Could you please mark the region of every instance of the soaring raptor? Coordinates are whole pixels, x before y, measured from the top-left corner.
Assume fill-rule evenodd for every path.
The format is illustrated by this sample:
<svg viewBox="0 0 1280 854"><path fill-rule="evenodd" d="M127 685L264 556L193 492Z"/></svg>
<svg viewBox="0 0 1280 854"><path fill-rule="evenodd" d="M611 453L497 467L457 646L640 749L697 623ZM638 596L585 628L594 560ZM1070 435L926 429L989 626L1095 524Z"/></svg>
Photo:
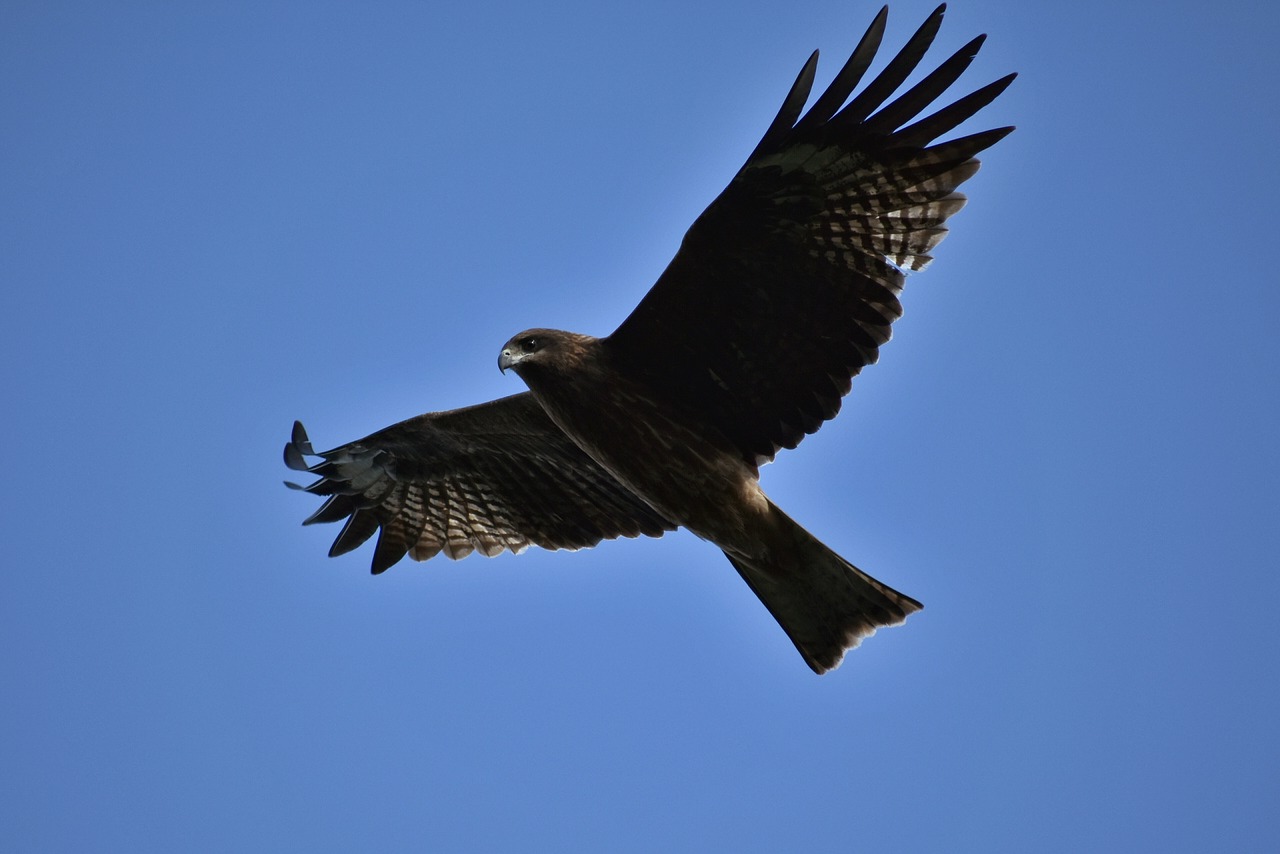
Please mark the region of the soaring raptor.
<svg viewBox="0 0 1280 854"><path fill-rule="evenodd" d="M812 669L823 674L877 627L897 624L922 606L843 560L774 505L758 485L758 468L836 415L856 373L875 361L898 316L905 272L923 270L965 198L956 188L979 169L975 156L1013 130L1005 127L935 143L998 96L1016 75L1008 75L918 119L970 64L985 37L976 37L900 96L892 96L919 63L941 25L941 5L869 84L853 94L880 46L888 11L881 9L845 65L806 113L818 55L811 55L760 142L728 185L688 230L675 258L628 318L606 338L548 329L522 331L502 346L497 365L520 376L529 391L468 408L421 415L319 455L298 423L284 452L287 466L319 476L305 491L329 497L304 524L345 520L329 555L350 552L378 532L371 570L380 574L407 554L415 560L540 547L578 549L618 536L657 536L681 526L717 546L773 615Z"/></svg>

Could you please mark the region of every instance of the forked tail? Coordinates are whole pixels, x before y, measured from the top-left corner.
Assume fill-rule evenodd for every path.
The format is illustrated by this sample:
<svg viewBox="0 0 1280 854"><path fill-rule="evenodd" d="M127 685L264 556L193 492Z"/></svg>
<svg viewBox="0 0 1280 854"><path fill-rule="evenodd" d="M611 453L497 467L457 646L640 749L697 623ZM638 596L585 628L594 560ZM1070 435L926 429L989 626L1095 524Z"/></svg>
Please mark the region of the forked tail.
<svg viewBox="0 0 1280 854"><path fill-rule="evenodd" d="M924 607L919 602L879 582L836 554L774 506L775 531L782 535L773 539L775 552L763 561L725 555L781 626L812 669L820 675L838 666L847 652L880 627L900 624L912 613Z"/></svg>

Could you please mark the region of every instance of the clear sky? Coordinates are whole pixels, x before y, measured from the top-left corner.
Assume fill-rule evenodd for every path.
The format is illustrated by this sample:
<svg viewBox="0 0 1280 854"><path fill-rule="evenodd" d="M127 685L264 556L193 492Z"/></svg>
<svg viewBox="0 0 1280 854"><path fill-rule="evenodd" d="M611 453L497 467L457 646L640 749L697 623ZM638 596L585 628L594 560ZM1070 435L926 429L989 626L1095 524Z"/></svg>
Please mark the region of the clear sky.
<svg viewBox="0 0 1280 854"><path fill-rule="evenodd" d="M841 417L763 472L775 501L841 554L927 605L907 626L880 631L830 676L816 678L717 550L685 533L582 551L401 564L376 579L367 573L371 549L327 560L334 527L299 527L318 502L284 489L280 451L295 417L327 448L420 412L483 401L523 387L494 367L501 342L534 324L605 334L631 309L672 255L684 230L753 148L811 48L821 48L820 85L837 70L878 6L837 1L647 3L6 3L0 30L0 439L5 447L0 611L0 847L7 851L1267 851L1280 843L1280 698L1277 678L1280 508L1276 237L1279 12L1272 3L954 2L934 61L983 31L991 37L956 95L1016 69L1023 76L967 129L1016 124L1020 130L989 152L933 268L910 279L894 341L856 383ZM933 6L912 0L891 7L887 45L897 48Z"/></svg>

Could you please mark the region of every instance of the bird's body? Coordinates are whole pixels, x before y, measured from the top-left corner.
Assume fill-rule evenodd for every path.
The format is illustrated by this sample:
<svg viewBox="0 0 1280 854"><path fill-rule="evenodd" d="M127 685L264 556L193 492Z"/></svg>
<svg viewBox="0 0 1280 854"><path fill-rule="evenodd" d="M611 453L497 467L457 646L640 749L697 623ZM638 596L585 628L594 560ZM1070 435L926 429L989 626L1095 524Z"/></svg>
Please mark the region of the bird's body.
<svg viewBox="0 0 1280 854"><path fill-rule="evenodd" d="M524 359L513 366L555 425L619 482L667 518L680 518L682 527L725 548L735 545L746 550L767 503L759 489L754 468L745 464L726 438L672 401L659 398L654 388L631 376L610 357L608 339L546 329L524 332L517 339L532 335L556 350L557 359L553 368ZM659 468L636 449L662 447L665 463Z"/></svg>
<svg viewBox="0 0 1280 854"><path fill-rule="evenodd" d="M681 527L717 545L782 626L812 668L821 673L837 665L845 651L880 626L898 623L923 606L854 568L778 509L759 487L757 466L699 414L661 395L660 389L632 375L613 353L610 340L557 330L533 329L516 336L503 349L499 365L516 371L555 425L619 483L667 519L679 519ZM661 449L663 466L653 466L651 456L636 451Z"/></svg>
<svg viewBox="0 0 1280 854"><path fill-rule="evenodd" d="M835 80L802 117L817 58L812 56L764 137L732 182L690 228L675 259L630 316L606 338L538 328L518 334L502 348L499 365L520 375L530 392L464 410L423 415L322 455L313 467L303 457L314 453L299 424L285 453L288 465L322 476L306 490L331 497L307 522L347 521L330 554L347 552L380 530L373 571L382 571L407 554L416 559L524 549L526 545L576 549L615 536L657 535L679 526L717 545L769 609L815 672L826 672L876 627L896 624L922 606L847 563L777 508L758 486L758 467L835 416L855 374L875 360L898 315L905 270L922 270L946 232L945 220L965 204L956 187L977 172L976 154L1012 130L1006 127L936 144L929 144L988 103L1013 79L1009 75L912 124L906 124L959 76L982 42L976 38L898 99L884 104L921 59L942 20L941 6L861 94L849 98L880 44L885 18L883 9Z"/></svg>

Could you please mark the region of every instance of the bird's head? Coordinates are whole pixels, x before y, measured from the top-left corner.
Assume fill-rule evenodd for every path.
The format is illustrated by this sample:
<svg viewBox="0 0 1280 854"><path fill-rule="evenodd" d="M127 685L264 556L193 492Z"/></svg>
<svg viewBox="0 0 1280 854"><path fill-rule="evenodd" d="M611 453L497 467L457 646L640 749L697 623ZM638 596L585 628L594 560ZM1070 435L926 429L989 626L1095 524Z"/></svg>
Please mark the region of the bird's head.
<svg viewBox="0 0 1280 854"><path fill-rule="evenodd" d="M520 375L528 368L546 363L556 358L564 350L569 334L556 330L536 328L519 333L508 341L501 350L498 361L499 368L503 372L510 368Z"/></svg>

